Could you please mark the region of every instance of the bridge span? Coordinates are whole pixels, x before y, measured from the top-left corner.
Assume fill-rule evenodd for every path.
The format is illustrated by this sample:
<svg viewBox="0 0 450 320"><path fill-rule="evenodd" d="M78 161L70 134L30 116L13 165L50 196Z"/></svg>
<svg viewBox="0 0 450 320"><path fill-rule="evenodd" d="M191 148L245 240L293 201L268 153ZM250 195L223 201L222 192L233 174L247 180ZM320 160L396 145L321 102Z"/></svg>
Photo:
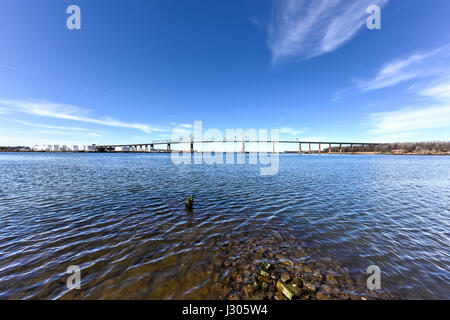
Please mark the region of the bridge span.
<svg viewBox="0 0 450 320"><path fill-rule="evenodd" d="M275 153L275 144L298 144L298 153L320 153L324 152L329 153L334 153L355 152L355 147L361 152L368 148L372 148L376 146L383 145L383 143L357 142L344 142L308 141L281 139L276 141L266 140L231 140L227 139L219 140L200 140L202 141L181 139L179 140L161 140L148 143L128 144L120 144L94 145L94 151L99 152L185 152L197 152L195 149L195 145L201 144L218 143L241 143L241 148L240 152L246 153L246 144L251 143L272 143L272 152ZM182 144L189 145L189 149L175 149L171 147ZM307 151L302 150L302 145L307 145L308 147ZM311 146L318 146L317 150L313 150ZM156 146L163 146L163 148L157 149ZM324 150L321 149L325 146Z"/></svg>

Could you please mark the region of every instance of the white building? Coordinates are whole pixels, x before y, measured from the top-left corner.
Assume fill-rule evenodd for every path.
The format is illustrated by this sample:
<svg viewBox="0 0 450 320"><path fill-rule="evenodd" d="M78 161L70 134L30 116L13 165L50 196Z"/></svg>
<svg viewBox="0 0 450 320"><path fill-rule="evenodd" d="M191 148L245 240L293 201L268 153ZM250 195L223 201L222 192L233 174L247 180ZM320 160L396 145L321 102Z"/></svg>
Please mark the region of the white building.
<svg viewBox="0 0 450 320"><path fill-rule="evenodd" d="M94 151L94 146L92 145L36 145L32 147L31 146L30 150L40 152L90 152ZM125 150L117 150L117 148L116 147L116 151L129 151L130 148L126 146Z"/></svg>
<svg viewBox="0 0 450 320"><path fill-rule="evenodd" d="M118 152L127 152L131 151L131 148L127 146L123 147L115 147L115 151Z"/></svg>

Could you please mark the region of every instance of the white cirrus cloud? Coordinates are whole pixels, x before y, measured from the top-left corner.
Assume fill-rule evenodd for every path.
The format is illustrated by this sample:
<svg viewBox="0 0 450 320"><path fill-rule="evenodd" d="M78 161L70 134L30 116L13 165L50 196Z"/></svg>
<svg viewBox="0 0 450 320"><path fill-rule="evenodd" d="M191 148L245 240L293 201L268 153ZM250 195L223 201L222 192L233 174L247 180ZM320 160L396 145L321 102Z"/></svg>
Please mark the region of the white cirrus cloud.
<svg viewBox="0 0 450 320"><path fill-rule="evenodd" d="M304 131L288 127L284 127L279 130L280 133L285 134L292 136L296 136L302 134L303 132Z"/></svg>
<svg viewBox="0 0 450 320"><path fill-rule="evenodd" d="M185 123L170 122L171 126L179 128L190 129L194 128L193 127L193 124Z"/></svg>
<svg viewBox="0 0 450 320"><path fill-rule="evenodd" d="M443 101L450 101L450 77L444 77L434 81L418 92L421 96L432 98L436 100Z"/></svg>
<svg viewBox="0 0 450 320"><path fill-rule="evenodd" d="M444 127L444 133L450 126L450 44L437 49L422 53L416 53L402 58L396 59L385 65L374 78L368 81L358 83L361 93L390 87L409 80L414 81L407 91L414 93L416 102L414 107L403 107L396 110L369 114L367 124L369 134L382 136L397 141L403 137L418 137L423 130L440 128L440 133Z"/></svg>
<svg viewBox="0 0 450 320"><path fill-rule="evenodd" d="M394 111L375 113L369 115L369 119L368 126L372 128L367 133L377 135L383 135L395 133L410 132L426 129L450 127L450 103L448 104L428 107L416 108L406 108Z"/></svg>
<svg viewBox="0 0 450 320"><path fill-rule="evenodd" d="M67 136L73 137L74 136L83 136L96 137L100 137L103 136L94 132L89 132L73 131L69 131L63 130L65 131L57 130L46 129L44 130L40 130L39 133L48 135Z"/></svg>
<svg viewBox="0 0 450 320"><path fill-rule="evenodd" d="M30 126L47 129L65 130L72 131L95 133L100 132L96 130L92 130L85 128L78 127L62 126L57 126L44 124L31 122L19 120L13 120L13 121L21 124L26 126Z"/></svg>
<svg viewBox="0 0 450 320"><path fill-rule="evenodd" d="M392 111L373 113L369 115L369 120L366 124L369 128L368 134L395 137L397 134L399 138L406 135L416 134L425 129L446 128L450 128L450 78L444 77L435 80L422 89L418 89L417 94L425 99L419 101L424 105L417 107L408 107Z"/></svg>
<svg viewBox="0 0 450 320"><path fill-rule="evenodd" d="M450 44L437 49L425 52L411 54L407 56L395 59L389 62L382 67L373 78L366 80L355 80L357 86L362 93L376 90L394 86L401 83L411 80L415 80L435 76L441 77L446 74L450 74Z"/></svg>
<svg viewBox="0 0 450 320"><path fill-rule="evenodd" d="M77 106L52 103L44 101L35 102L31 101L11 100L4 100L0 99L0 105L9 112L19 112L31 115L45 117L76 121L101 125L108 126L137 129L147 133L164 131L163 129L139 123L133 123L117 120L109 117L101 118L89 117L89 110L84 109Z"/></svg>
<svg viewBox="0 0 450 320"><path fill-rule="evenodd" d="M374 4L383 7L389 0L279 0L275 2L269 29L268 43L274 62L288 58L299 57L305 59L311 58L335 50L349 41L364 27L369 16L366 11L369 6Z"/></svg>

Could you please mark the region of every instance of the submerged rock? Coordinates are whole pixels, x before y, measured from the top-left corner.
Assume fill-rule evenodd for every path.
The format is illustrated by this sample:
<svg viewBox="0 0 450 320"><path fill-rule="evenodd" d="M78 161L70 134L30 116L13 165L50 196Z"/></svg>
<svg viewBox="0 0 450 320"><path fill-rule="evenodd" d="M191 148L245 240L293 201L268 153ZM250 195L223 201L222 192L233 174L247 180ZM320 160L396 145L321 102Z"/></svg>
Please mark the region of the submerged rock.
<svg viewBox="0 0 450 320"><path fill-rule="evenodd" d="M269 280L270 278L270 273L267 271L263 269L260 270L260 275L265 278Z"/></svg>
<svg viewBox="0 0 450 320"><path fill-rule="evenodd" d="M390 299L394 297L377 295L367 291L365 284L365 275L362 271L359 279L356 273L352 273L341 264L320 258L320 250L307 248L299 255L295 242L290 250L288 239L278 245L277 250L267 250L262 253L261 247L266 248L264 241L252 239L244 241L238 241L229 236L225 242L216 250L216 256L212 258L209 266L212 270L210 276L213 281L219 283L215 290L221 299L228 299L236 295L241 299L274 299L278 300L311 299L325 300L330 299L360 299L364 297L371 299Z"/></svg>
<svg viewBox="0 0 450 320"><path fill-rule="evenodd" d="M292 299L296 294L292 289L292 288L280 280L277 283L277 288L287 299L292 300Z"/></svg>
<svg viewBox="0 0 450 320"><path fill-rule="evenodd" d="M254 275L251 278L251 285L255 290L258 289L259 285L259 284Z"/></svg>
<svg viewBox="0 0 450 320"><path fill-rule="evenodd" d="M286 283L287 282L291 279L291 276L288 274L290 273L284 272L282 273L281 274L280 279L284 282Z"/></svg>
<svg viewBox="0 0 450 320"><path fill-rule="evenodd" d="M272 269L272 265L268 262L266 261L261 264L261 268L267 271L270 271Z"/></svg>

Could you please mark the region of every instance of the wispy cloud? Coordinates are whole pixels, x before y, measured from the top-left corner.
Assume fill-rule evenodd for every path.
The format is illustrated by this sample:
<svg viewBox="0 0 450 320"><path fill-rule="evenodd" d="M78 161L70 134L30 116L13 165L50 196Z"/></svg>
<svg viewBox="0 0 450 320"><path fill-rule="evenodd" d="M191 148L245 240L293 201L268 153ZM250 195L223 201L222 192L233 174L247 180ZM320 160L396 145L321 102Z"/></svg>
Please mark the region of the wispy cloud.
<svg viewBox="0 0 450 320"><path fill-rule="evenodd" d="M450 104L421 108L407 108L395 111L370 114L368 126L372 128L368 132L375 135L382 135L427 129L433 128L448 127L450 126Z"/></svg>
<svg viewBox="0 0 450 320"><path fill-rule="evenodd" d="M284 127L279 130L279 132L282 134L286 134L290 136L297 136L303 133L303 131L301 130L296 129L288 127Z"/></svg>
<svg viewBox="0 0 450 320"><path fill-rule="evenodd" d="M388 112L382 112L370 114L368 123L369 129L368 133L374 135L393 136L393 134L400 134L400 136L407 136L420 130L439 128L450 128L450 78L442 78L433 81L424 88L420 89L417 94L427 99L421 102L427 105L424 107L410 107Z"/></svg>
<svg viewBox="0 0 450 320"><path fill-rule="evenodd" d="M37 116L46 117L90 123L108 126L137 129L147 133L163 131L161 128L150 126L145 124L120 121L109 117L101 118L96 118L89 116L90 111L76 106L64 104L58 104L47 102L37 102L13 100L0 100L0 105L9 112L19 112Z"/></svg>
<svg viewBox="0 0 450 320"><path fill-rule="evenodd" d="M61 130L76 131L83 132L96 133L99 131L82 128L78 127L58 126L50 125L37 123L27 122L29 121L16 120L12 120L23 125L36 127L40 128L51 129Z"/></svg>
<svg viewBox="0 0 450 320"><path fill-rule="evenodd" d="M449 102L450 100L450 77L447 76L434 81L419 91L419 95L427 97L432 98L436 100Z"/></svg>
<svg viewBox="0 0 450 320"><path fill-rule="evenodd" d="M430 51L422 53L415 53L405 57L399 58L389 62L379 70L374 78L367 80L355 80L360 92L366 92L385 88L393 86L409 80L424 78L437 75L440 76L447 73L450 73L450 47L449 45Z"/></svg>
<svg viewBox="0 0 450 320"><path fill-rule="evenodd" d="M366 12L369 5L377 4L382 8L389 0L280 0L275 2L272 14L272 20L269 30L268 44L272 54L274 62L288 58L299 57L305 59L311 58L325 53L334 51L354 37L364 25L368 16Z"/></svg>
<svg viewBox="0 0 450 320"><path fill-rule="evenodd" d="M73 131L69 131L63 130L65 131L59 130L41 130L37 133L49 135L64 136L71 136L69 137L78 136L83 136L96 137L100 137L103 136L94 132L87 132Z"/></svg>
<svg viewBox="0 0 450 320"><path fill-rule="evenodd" d="M187 129L191 129L193 128L193 124L185 123L181 123L171 122L171 126L173 127Z"/></svg>

